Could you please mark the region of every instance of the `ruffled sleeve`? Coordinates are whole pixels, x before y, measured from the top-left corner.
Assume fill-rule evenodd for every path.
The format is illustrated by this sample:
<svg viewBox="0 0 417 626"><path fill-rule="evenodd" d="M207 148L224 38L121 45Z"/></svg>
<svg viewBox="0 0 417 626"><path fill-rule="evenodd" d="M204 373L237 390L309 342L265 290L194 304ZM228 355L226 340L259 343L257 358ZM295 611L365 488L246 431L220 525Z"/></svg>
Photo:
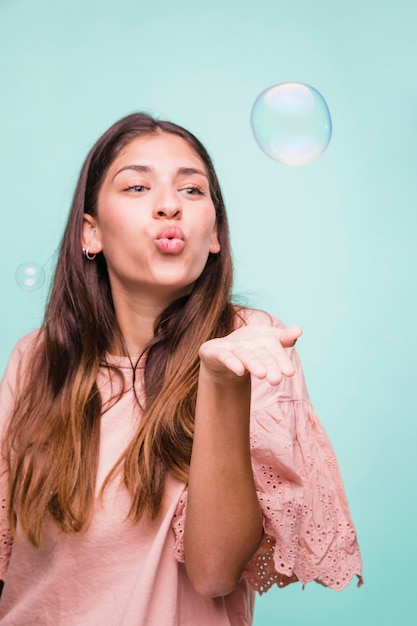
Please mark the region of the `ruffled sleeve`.
<svg viewBox="0 0 417 626"><path fill-rule="evenodd" d="M7 515L7 479L4 473L4 467L1 468L0 485L0 561L0 580L4 581L7 573L13 541L9 526Z"/></svg>
<svg viewBox="0 0 417 626"><path fill-rule="evenodd" d="M264 518L264 536L261 546L246 568L244 576L251 586L260 593L266 592L274 583L281 587L299 580L303 584L314 581L337 590L345 588L354 576L362 583L361 559L355 531L351 518L342 480L333 448L310 402L299 358L295 349L289 350L297 373L292 377L285 377L276 388L261 381L253 381L251 416L251 451L253 471L258 497ZM283 328L282 323L267 315L272 325Z"/></svg>
<svg viewBox="0 0 417 626"><path fill-rule="evenodd" d="M275 584L281 587L299 581L304 585L312 580L339 591L347 586L354 576L362 583L361 557L336 457L330 442L311 405L298 356L295 350L290 349L296 372L293 377L283 379L279 386L271 386L266 381L253 380L251 407L251 451L253 472L259 501L264 516L264 535L260 547L247 566L243 575L252 588L262 594ZM176 555L179 560L184 561L182 538L186 506L186 493L179 502L173 526L176 537ZM252 312L246 322L284 327L279 321L261 312Z"/></svg>
<svg viewBox="0 0 417 626"><path fill-rule="evenodd" d="M258 496L264 517L264 538L259 550L246 568L245 577L254 589L262 593L274 584L283 586L298 580L305 584L312 580L341 591L356 573L361 583L361 560L355 530L352 523L342 481L333 449L310 404L302 400L288 401L278 401L275 405L254 412L251 444L253 469Z"/></svg>
<svg viewBox="0 0 417 626"><path fill-rule="evenodd" d="M28 348L37 334L37 330L33 332L23 338L16 346L13 351L3 377L0 383L0 446L3 442L3 434L12 413L16 392L16 387L22 371L24 358L23 357L28 354ZM0 451L0 580L4 580L7 573L13 541L9 526L7 511L8 503L8 478L7 467L1 448Z"/></svg>

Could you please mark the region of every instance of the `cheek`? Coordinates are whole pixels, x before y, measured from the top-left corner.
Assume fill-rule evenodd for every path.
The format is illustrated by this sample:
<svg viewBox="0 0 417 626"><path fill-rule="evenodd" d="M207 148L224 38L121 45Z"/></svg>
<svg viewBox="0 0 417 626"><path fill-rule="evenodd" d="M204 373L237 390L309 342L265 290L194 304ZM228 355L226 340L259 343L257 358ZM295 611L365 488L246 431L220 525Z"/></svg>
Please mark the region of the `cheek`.
<svg viewBox="0 0 417 626"><path fill-rule="evenodd" d="M203 213L201 217L201 223L203 228L205 232L209 233L211 235L214 229L216 224L216 215L215 210L213 205L209 205Z"/></svg>
<svg viewBox="0 0 417 626"><path fill-rule="evenodd" d="M121 246L126 238L126 235L133 230L133 226L129 222L129 221L124 214L123 219L120 210L117 210L117 207L110 203L103 203L99 205L97 219L98 231L101 237L103 247L110 243L115 245L120 240Z"/></svg>

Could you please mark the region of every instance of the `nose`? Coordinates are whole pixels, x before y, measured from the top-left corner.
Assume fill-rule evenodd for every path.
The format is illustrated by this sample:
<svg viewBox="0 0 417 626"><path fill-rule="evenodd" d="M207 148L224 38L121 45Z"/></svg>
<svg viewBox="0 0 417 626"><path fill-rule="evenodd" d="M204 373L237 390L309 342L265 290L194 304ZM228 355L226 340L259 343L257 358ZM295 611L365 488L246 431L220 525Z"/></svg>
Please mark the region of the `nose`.
<svg viewBox="0 0 417 626"><path fill-rule="evenodd" d="M182 214L182 207L179 195L176 189L166 188L160 190L156 198L153 213L156 218L178 219Z"/></svg>

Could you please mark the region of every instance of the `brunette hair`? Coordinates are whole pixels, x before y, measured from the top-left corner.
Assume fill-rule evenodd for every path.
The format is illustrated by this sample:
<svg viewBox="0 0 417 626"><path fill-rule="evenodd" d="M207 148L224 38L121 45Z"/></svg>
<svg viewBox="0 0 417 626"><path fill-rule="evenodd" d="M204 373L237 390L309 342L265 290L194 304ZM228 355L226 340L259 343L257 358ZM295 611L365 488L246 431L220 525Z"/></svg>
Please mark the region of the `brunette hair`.
<svg viewBox="0 0 417 626"><path fill-rule="evenodd" d="M218 254L209 254L207 262L190 295L174 302L161 314L155 325L154 337L146 351L145 380L146 406L135 436L105 481L103 490L118 469L123 468L124 481L131 498L130 518L136 523L146 511L155 519L161 508L164 485L167 471L187 483L192 444L199 363L198 352L202 343L212 338L228 334L233 328L234 310L231 303L232 267L227 220L220 187L210 157L198 139L182 127L167 121L157 120L144 113L135 113L123 118L108 129L92 148L81 170L60 250L44 321L33 347L5 441L5 455L8 462L10 481L9 516L12 531L16 530L16 518L33 545L40 545L44 518L48 513L61 530L68 533L81 532L88 524L92 516L99 449L102 401L96 380L108 352L115 343L123 348L123 338L116 319L105 258L101 252L93 262L86 260L81 251L83 213L96 214L98 193L106 172L123 147L137 137L163 132L178 135L186 141L205 164L212 201L215 206L220 250Z"/></svg>

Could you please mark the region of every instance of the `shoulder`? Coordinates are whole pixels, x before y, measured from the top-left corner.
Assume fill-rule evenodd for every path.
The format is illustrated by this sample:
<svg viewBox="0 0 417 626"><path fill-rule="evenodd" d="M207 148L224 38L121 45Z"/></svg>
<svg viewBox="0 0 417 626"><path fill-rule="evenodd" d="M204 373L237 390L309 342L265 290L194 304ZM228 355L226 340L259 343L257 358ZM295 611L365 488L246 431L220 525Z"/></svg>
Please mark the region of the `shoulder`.
<svg viewBox="0 0 417 626"><path fill-rule="evenodd" d="M42 329L36 329L23 336L17 343L12 351L3 377L1 382L2 388L6 385L15 388L15 382L20 376L22 372L22 368L25 368L33 352L33 350L41 338L42 334Z"/></svg>
<svg viewBox="0 0 417 626"><path fill-rule="evenodd" d="M17 343L12 351L9 362L9 365L13 363L19 363L23 359L30 354L32 349L37 344L43 333L41 327L28 333L21 338Z"/></svg>
<svg viewBox="0 0 417 626"><path fill-rule="evenodd" d="M237 328L243 325L249 325L253 326L257 325L262 326L271 326L282 329L286 328L286 325L279 319L267 312L262 310L236 306L235 308L236 326Z"/></svg>
<svg viewBox="0 0 417 626"><path fill-rule="evenodd" d="M19 340L12 352L4 374L0 382L0 432L2 433L12 413L16 398L20 391L21 386L25 378L25 372L29 364L33 350L42 336L42 332L38 329L29 333Z"/></svg>

